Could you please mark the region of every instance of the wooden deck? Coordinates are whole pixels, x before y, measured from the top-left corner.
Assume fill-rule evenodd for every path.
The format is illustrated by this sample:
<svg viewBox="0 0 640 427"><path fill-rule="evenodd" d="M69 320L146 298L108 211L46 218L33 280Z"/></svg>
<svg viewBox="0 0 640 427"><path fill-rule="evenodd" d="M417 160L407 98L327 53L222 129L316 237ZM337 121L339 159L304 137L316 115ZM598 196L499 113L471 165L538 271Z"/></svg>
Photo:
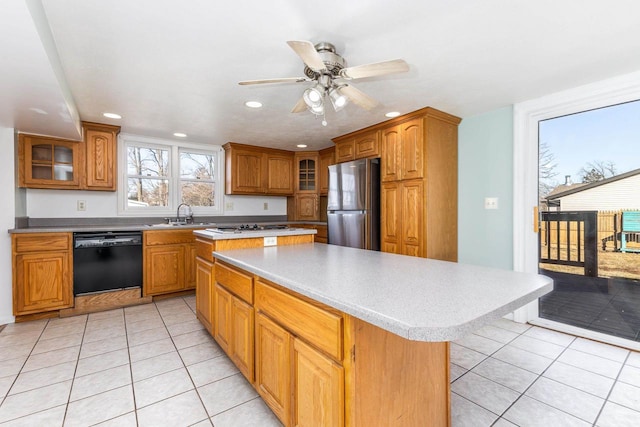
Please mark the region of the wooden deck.
<svg viewBox="0 0 640 427"><path fill-rule="evenodd" d="M546 295L539 299L539 316L543 318L640 342L640 281L636 280L589 277L545 270L539 272L550 277L554 280L554 290Z"/></svg>

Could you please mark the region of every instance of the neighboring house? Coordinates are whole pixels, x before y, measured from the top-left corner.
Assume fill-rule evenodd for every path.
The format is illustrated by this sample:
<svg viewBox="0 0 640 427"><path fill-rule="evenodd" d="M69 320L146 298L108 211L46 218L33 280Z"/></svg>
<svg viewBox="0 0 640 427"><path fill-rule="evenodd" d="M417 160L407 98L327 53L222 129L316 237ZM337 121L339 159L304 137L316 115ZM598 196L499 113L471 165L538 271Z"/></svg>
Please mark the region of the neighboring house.
<svg viewBox="0 0 640 427"><path fill-rule="evenodd" d="M557 187L545 198L549 211L584 211L588 210L601 211L636 210L640 210L640 168L607 179L587 184L564 184Z"/></svg>

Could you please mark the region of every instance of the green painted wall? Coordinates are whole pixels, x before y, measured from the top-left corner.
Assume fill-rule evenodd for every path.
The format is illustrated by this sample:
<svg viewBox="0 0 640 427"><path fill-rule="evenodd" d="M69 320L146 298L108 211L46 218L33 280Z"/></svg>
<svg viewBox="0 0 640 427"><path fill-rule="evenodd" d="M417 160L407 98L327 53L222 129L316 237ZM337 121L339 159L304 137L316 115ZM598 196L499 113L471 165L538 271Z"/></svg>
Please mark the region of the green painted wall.
<svg viewBox="0 0 640 427"><path fill-rule="evenodd" d="M458 233L459 262L463 263L508 269L513 269L513 107L509 106L480 115L463 119L459 127L459 206ZM484 197L498 197L498 210L484 209Z"/></svg>

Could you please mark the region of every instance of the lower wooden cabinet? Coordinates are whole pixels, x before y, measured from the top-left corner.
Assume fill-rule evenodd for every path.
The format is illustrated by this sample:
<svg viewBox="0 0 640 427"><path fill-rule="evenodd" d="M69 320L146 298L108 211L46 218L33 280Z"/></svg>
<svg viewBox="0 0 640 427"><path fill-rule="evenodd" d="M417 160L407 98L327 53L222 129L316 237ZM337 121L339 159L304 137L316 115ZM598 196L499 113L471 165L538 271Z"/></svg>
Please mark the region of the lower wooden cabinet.
<svg viewBox="0 0 640 427"><path fill-rule="evenodd" d="M143 296L150 296L182 291L195 288L196 282L196 258L195 237L192 229L182 230L165 230L145 231L143 235L143 263Z"/></svg>
<svg viewBox="0 0 640 427"><path fill-rule="evenodd" d="M147 248L144 251L144 295L155 295L183 290L185 287L185 247L181 244L175 245L165 245Z"/></svg>
<svg viewBox="0 0 640 427"><path fill-rule="evenodd" d="M213 336L220 346L236 365L242 374L252 383L254 378L254 309L250 303L241 299L239 295L245 294L245 287L252 295L252 278L249 282L245 280L247 276L224 264L216 263L215 272L217 282L213 288L214 295L213 324ZM239 294L232 294L225 285Z"/></svg>
<svg viewBox="0 0 640 427"><path fill-rule="evenodd" d="M74 302L73 294L72 263L72 238L71 233L34 233L26 235L12 235L13 269L13 314L18 316L56 310L72 307Z"/></svg>
<svg viewBox="0 0 640 427"><path fill-rule="evenodd" d="M231 327L231 303L232 295L223 288L217 284L214 287L214 319L213 336L225 353L230 354L230 337L232 332Z"/></svg>
<svg viewBox="0 0 640 427"><path fill-rule="evenodd" d="M292 338L291 334L261 313L257 313L255 331L255 357L256 371L255 386L259 394L285 426L291 425L290 421L291 413L291 342Z"/></svg>
<svg viewBox="0 0 640 427"><path fill-rule="evenodd" d="M299 339L293 339L293 386L294 390L293 397L295 403L292 424L296 426L331 426L340 427L344 425L344 368L337 363L305 343Z"/></svg>
<svg viewBox="0 0 640 427"><path fill-rule="evenodd" d="M262 279L257 279L255 291L256 326L256 389L285 426L344 426L345 399L344 370L342 365L343 353L343 319L340 314L272 286Z"/></svg>
<svg viewBox="0 0 640 427"><path fill-rule="evenodd" d="M214 264L199 257L196 260L196 313L199 320L205 327L209 333L213 334L212 309L213 293L212 289Z"/></svg>

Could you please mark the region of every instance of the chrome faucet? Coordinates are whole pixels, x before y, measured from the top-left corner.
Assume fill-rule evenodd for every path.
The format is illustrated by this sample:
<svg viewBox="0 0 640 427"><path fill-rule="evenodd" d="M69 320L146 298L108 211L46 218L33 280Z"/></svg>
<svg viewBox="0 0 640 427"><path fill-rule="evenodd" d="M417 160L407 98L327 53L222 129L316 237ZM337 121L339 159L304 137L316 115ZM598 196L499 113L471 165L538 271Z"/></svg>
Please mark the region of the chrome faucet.
<svg viewBox="0 0 640 427"><path fill-rule="evenodd" d="M193 216L192 212L191 207L189 204L185 203L181 203L178 207L177 209L176 222L180 223L180 208L185 205L188 209L186 210L185 219L185 223L189 222L189 220L193 220Z"/></svg>

